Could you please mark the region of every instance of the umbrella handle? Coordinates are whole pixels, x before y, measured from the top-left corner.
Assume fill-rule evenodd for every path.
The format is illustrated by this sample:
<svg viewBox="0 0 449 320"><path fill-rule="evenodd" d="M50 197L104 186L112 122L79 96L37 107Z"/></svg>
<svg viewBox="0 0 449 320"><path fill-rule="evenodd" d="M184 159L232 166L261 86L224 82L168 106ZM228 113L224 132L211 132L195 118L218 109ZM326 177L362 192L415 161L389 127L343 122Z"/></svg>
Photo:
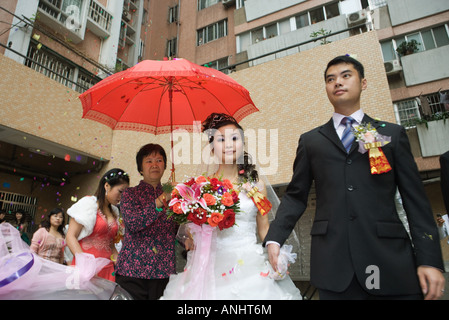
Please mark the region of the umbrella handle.
<svg viewBox="0 0 449 320"><path fill-rule="evenodd" d="M170 178L170 180L171 182L175 182L176 181L175 176L175 168L173 163L172 165L171 173Z"/></svg>

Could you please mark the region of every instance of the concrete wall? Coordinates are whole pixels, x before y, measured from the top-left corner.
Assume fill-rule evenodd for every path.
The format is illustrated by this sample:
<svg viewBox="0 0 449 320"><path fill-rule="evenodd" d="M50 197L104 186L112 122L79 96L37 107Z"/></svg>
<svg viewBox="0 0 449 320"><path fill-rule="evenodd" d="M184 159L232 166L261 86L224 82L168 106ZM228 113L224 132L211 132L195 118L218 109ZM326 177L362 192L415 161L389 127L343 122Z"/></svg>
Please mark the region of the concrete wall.
<svg viewBox="0 0 449 320"><path fill-rule="evenodd" d="M446 0L433 0L429 1L415 0L388 0L388 7L392 24L394 26L436 14L444 11L449 10L449 2Z"/></svg>

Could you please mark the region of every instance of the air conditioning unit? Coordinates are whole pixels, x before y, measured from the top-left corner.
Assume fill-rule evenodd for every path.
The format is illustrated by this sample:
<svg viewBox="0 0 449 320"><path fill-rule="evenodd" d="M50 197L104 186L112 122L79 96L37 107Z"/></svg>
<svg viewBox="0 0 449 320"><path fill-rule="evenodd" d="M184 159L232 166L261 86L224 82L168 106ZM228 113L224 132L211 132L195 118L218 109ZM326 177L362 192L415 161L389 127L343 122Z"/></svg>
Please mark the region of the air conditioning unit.
<svg viewBox="0 0 449 320"><path fill-rule="evenodd" d="M132 17L131 18L131 13L128 11L123 11L122 16L123 19L127 22L129 22L130 21Z"/></svg>
<svg viewBox="0 0 449 320"><path fill-rule="evenodd" d="M385 70L387 75L395 74L403 70L399 60L392 60L390 61L384 62L384 64Z"/></svg>
<svg viewBox="0 0 449 320"><path fill-rule="evenodd" d="M356 25L364 23L367 19L367 13L365 9L362 10L357 12L351 13L346 15L348 25Z"/></svg>
<svg viewBox="0 0 449 320"><path fill-rule="evenodd" d="M222 0L222 4L227 8L235 4L236 0Z"/></svg>

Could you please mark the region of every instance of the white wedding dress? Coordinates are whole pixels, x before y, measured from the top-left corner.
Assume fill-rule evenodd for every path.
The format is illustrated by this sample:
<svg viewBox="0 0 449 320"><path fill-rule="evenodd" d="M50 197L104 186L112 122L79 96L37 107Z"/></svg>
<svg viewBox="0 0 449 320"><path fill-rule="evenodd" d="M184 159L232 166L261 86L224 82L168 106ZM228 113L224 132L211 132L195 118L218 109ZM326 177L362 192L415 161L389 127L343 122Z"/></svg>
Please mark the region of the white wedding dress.
<svg viewBox="0 0 449 320"><path fill-rule="evenodd" d="M240 191L240 212L236 214L236 223L233 227L222 230L217 229L211 255L213 269L210 273L209 278L204 287L200 289L193 283L194 275L190 274L192 270L201 270L206 268L196 268L192 264L192 255L193 251L189 253L185 271L171 276L162 299L196 299L199 295L204 299L233 300L275 300L302 299L300 292L288 275L282 280L273 280L267 275L271 269L266 253L260 243L257 243L256 230L256 215L259 214L255 205L244 193ZM198 294L192 290L207 290L208 294Z"/></svg>

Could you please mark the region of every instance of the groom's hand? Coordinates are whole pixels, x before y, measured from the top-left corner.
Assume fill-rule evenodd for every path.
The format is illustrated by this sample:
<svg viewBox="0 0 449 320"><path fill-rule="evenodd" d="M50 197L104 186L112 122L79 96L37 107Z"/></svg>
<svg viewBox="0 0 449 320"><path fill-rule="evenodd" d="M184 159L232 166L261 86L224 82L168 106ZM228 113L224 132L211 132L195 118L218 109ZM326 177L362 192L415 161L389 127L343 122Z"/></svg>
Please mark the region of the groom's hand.
<svg viewBox="0 0 449 320"><path fill-rule="evenodd" d="M432 267L426 266L418 266L418 275L420 283L425 299L426 300L435 300L441 298L444 292L445 282L445 278L440 270Z"/></svg>
<svg viewBox="0 0 449 320"><path fill-rule="evenodd" d="M274 271L277 271L278 258L280 253L280 247L278 244L274 243L271 243L267 245L267 248L269 261Z"/></svg>

